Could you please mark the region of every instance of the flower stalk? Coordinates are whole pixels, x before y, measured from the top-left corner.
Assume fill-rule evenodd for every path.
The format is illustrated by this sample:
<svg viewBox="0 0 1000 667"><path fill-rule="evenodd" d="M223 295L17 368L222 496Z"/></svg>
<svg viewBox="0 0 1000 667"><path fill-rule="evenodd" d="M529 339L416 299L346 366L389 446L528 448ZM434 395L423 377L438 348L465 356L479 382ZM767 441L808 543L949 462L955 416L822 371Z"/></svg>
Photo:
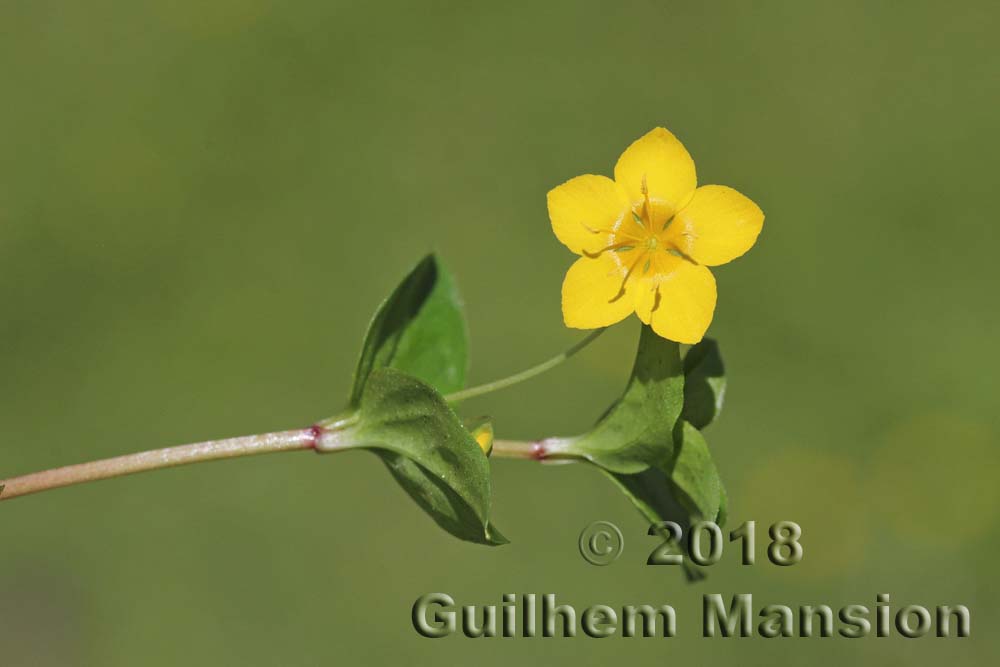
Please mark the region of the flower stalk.
<svg viewBox="0 0 1000 667"><path fill-rule="evenodd" d="M445 397L446 401L453 404L510 387L533 378L550 370L571 358L589 345L607 329L601 328L592 332L586 337L563 352L535 366L510 376L474 387L455 392Z"/></svg>

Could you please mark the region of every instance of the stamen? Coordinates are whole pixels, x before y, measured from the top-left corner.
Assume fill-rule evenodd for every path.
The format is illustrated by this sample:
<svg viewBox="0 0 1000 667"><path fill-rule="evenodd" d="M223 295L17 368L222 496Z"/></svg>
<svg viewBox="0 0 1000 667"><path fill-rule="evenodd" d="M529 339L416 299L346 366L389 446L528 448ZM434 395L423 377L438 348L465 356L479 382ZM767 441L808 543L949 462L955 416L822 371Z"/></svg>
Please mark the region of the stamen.
<svg viewBox="0 0 1000 667"><path fill-rule="evenodd" d="M641 183L641 191L644 197L644 208L646 220L652 225L653 216L652 215L652 209L648 186L647 176L644 172Z"/></svg>
<svg viewBox="0 0 1000 667"><path fill-rule="evenodd" d="M687 254L682 251L676 244L671 243L670 247L666 248L669 253L681 258L695 265L699 264L691 257Z"/></svg>
<svg viewBox="0 0 1000 667"><path fill-rule="evenodd" d="M589 258L594 259L600 257L603 253L608 251L621 252L625 252L634 249L634 246L624 243L613 244L595 252L590 252L586 250L582 250L583 255Z"/></svg>
<svg viewBox="0 0 1000 667"><path fill-rule="evenodd" d="M609 300L609 303L613 303L624 296L627 282L631 276L640 261L647 256L646 253L642 253L632 264L626 273L624 277L619 291L613 298Z"/></svg>

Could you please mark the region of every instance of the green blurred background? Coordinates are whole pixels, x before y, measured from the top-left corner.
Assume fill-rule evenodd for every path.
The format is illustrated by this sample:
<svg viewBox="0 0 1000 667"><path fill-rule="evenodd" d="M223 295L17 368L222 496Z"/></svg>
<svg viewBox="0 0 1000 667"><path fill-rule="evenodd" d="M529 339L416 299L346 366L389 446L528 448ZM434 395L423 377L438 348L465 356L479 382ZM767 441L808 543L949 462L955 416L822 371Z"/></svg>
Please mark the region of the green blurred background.
<svg viewBox="0 0 1000 667"><path fill-rule="evenodd" d="M673 569L642 565L654 544L633 508L592 468L495 461L495 521L513 544L493 549L461 543L431 524L370 454L272 456L182 468L42 494L0 506L0 662L11 665L241 665L598 663L651 664L981 664L998 650L998 471L996 182L999 165L996 3L681 3L677 2L387 3L251 0L160 2L4 0L0 13L0 476L188 441L306 425L341 408L369 313L421 254L436 248L459 278L471 324L473 383L538 362L580 338L561 324L558 287L572 257L550 234L545 191L580 172L609 173L624 146L658 124L671 128L692 151L702 183L726 183L753 197L768 214L761 240L749 255L717 271L720 299L711 334L720 339L731 377L726 413L707 435L731 496L731 522L796 520L804 527L805 559L796 567L739 566L733 549L704 583L687 586ZM446 591L462 604L498 604L502 592L551 592L576 605L670 602L679 613L676 639L425 640L410 627L410 607L419 594ZM886 591L896 604L966 604L972 609L972 639L701 639L701 595L754 592L756 604L867 604ZM526 438L583 431L623 386L638 330L633 317L568 365L528 385L472 403L468 412L493 414L502 437ZM610 568L591 567L576 553L579 530L596 519L613 520L626 532L625 555Z"/></svg>

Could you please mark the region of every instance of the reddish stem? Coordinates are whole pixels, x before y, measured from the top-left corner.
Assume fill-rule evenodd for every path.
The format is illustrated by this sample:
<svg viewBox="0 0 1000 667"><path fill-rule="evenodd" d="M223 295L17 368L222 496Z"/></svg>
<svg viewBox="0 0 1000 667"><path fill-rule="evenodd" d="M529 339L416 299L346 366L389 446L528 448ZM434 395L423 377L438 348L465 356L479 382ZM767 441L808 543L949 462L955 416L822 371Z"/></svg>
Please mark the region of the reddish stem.
<svg viewBox="0 0 1000 667"><path fill-rule="evenodd" d="M287 451L315 449L317 441L324 432L321 426L303 429L255 435L203 442L125 455L107 459L62 467L11 478L0 481L0 501L65 486L111 478L145 471L219 459Z"/></svg>

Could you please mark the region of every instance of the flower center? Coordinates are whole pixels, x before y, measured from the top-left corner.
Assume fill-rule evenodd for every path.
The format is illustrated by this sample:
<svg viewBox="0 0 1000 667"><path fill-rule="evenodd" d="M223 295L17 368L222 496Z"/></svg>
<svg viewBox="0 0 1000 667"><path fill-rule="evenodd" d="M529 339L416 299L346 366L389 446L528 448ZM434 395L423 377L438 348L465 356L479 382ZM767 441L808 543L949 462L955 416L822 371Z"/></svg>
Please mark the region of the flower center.
<svg viewBox="0 0 1000 667"><path fill-rule="evenodd" d="M661 207L658 212L650 196L644 176L642 183L643 200L630 211L633 224L626 219L618 222L609 235L607 246L595 252L582 251L586 257L596 258L607 252L613 253L622 277L619 291L608 302L614 302L624 297L628 285L632 277L672 270L669 265L665 266L658 257L659 250L692 263L697 263L679 248L667 231L673 221L674 211L666 211ZM659 280L655 279L652 283L654 310L659 306ZM658 219L663 221L657 224Z"/></svg>
<svg viewBox="0 0 1000 667"><path fill-rule="evenodd" d="M644 176L642 184L643 201L630 211L634 224L629 224L627 220L618 222L608 239L608 246L594 253L584 252L586 256L595 258L606 252L613 252L617 256L615 260L622 272L622 279L619 291L608 302L614 302L624 297L628 285L633 276L672 270L663 265L657 257L660 249L674 256L695 264L697 263L679 248L667 231L673 221L674 211L659 211L662 223L656 224L657 219L656 210L650 196ZM654 310L659 306L659 279L652 281Z"/></svg>

